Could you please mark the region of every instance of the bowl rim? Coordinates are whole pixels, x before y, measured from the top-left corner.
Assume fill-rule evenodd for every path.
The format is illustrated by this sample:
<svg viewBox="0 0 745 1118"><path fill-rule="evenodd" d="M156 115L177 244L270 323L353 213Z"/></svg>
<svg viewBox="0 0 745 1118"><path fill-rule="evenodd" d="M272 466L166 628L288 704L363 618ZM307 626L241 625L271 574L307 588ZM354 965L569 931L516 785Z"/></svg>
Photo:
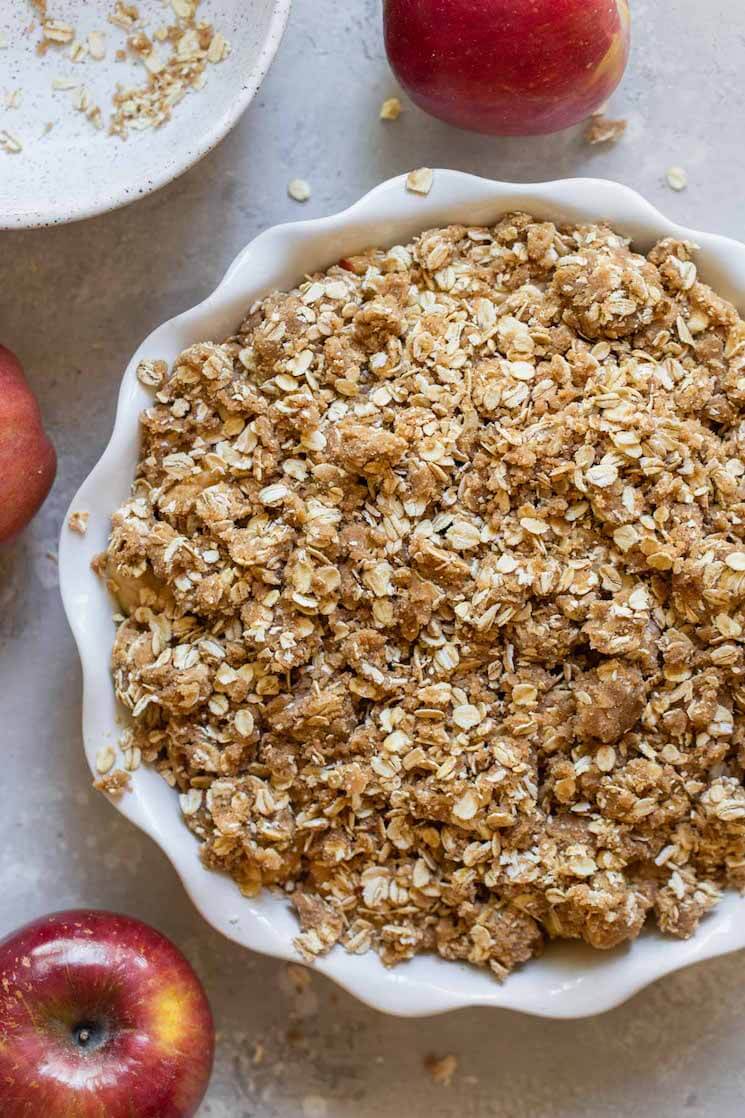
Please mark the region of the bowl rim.
<svg viewBox="0 0 745 1118"><path fill-rule="evenodd" d="M204 129L197 132L193 141L180 148L143 181L135 193L130 185L117 185L107 192L83 205L76 205L73 200L68 207L38 209L33 207L0 214L0 230L30 229L68 224L114 211L148 196L178 178L215 148L235 126L254 98L268 72L282 41L291 10L292 0L271 0L272 6L265 37L252 65L245 75L234 97L228 99L225 109Z"/></svg>
<svg viewBox="0 0 745 1118"><path fill-rule="evenodd" d="M70 512L99 503L105 510L105 541L114 505L106 495L138 440L136 418L143 403L135 370L141 358L181 347L181 340L165 345L160 338L199 326L237 300L244 307L273 286L262 281L260 263L307 239L313 250L321 239L335 248L334 236L361 236L365 224L423 230L477 205L495 216L520 206L597 222L604 215L613 226L651 242L667 235L692 242L726 278L729 294L745 310L745 244L720 235L693 230L670 221L636 191L608 180L581 178L529 184L502 183L450 170L435 170L433 191L425 198L406 191L404 174L381 183L348 208L329 216L274 226L258 235L238 253L216 289L203 302L157 327L136 350L122 378L113 432L102 455L74 497L63 522L59 551L60 588L65 611L79 652L83 676L83 737L88 764L95 774L95 756L102 743L101 705L114 702L108 667L110 645L104 655L89 629L102 603L100 582L89 566L97 550L92 540L72 534L66 527ZM366 1004L397 1016L426 1016L475 1005L508 1008L537 1016L567 1019L589 1016L611 1009L661 977L688 965L745 947L745 899L729 893L689 941L671 941L649 931L628 947L604 954L576 944L553 945L544 957L511 974L502 985L475 968L422 955L389 971L374 954L353 957L338 947L312 965ZM266 890L258 901L242 898L232 881L201 866L195 841L178 816L178 828L169 828L148 807L147 798L166 783L151 770L140 769L134 776L135 790L114 803L117 809L153 839L173 864L190 898L206 921L234 942L274 957L302 961L291 941L297 930L294 920ZM201 338L214 335L205 325ZM111 625L111 603L104 610Z"/></svg>

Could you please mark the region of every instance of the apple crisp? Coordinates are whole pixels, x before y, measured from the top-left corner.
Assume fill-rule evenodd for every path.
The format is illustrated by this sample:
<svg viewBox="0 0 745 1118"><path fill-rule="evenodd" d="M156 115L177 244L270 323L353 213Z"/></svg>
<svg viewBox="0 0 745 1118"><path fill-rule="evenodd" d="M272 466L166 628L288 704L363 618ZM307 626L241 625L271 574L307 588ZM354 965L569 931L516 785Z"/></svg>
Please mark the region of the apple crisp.
<svg viewBox="0 0 745 1118"><path fill-rule="evenodd" d="M142 416L142 449L131 498L114 514L110 546L98 564L122 606L112 659L116 693L132 715L128 743L174 787L206 866L229 873L247 896L273 886L291 896L302 924L297 947L309 957L340 943L353 953L375 948L389 965L423 951L490 967L498 978L540 951L547 938L579 938L600 949L635 938L650 916L664 933L687 938L726 887L745 888L745 424L745 325L732 305L698 280L692 245L665 239L643 256L605 225L558 226L517 213L488 228L451 227L426 231L407 245L366 251L256 303L231 339L192 345L173 363L145 361L138 372L156 398Z"/></svg>

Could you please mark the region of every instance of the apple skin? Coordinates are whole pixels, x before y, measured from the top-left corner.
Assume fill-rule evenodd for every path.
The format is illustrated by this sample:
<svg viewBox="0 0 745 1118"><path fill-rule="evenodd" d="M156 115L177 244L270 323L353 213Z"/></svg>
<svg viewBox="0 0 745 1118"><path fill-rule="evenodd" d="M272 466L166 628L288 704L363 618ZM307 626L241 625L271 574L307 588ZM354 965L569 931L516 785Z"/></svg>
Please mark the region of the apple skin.
<svg viewBox="0 0 745 1118"><path fill-rule="evenodd" d="M605 102L621 80L629 57L630 17L627 0L384 0L384 23L386 50L393 71L414 102L431 115L466 129L498 136L553 133L582 121Z"/></svg>
<svg viewBox="0 0 745 1118"><path fill-rule="evenodd" d="M0 345L0 543L12 538L26 526L40 508L51 488L56 474L56 453L43 428L41 415L37 401L14 354Z"/></svg>
<svg viewBox="0 0 745 1118"><path fill-rule="evenodd" d="M177 948L157 931L135 919L106 912L80 910L53 914L25 926L0 943L0 1107L1 1118L190 1118L195 1114L209 1081L214 1055L214 1025L207 998L196 974ZM79 1031L88 1026L88 1039Z"/></svg>

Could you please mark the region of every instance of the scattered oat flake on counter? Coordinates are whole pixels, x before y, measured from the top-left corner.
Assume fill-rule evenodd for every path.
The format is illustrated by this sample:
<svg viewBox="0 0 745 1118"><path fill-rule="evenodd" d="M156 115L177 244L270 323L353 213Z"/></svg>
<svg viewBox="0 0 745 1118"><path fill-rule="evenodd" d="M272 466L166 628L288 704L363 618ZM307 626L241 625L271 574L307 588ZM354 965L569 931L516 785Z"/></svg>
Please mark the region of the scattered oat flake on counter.
<svg viewBox="0 0 745 1118"><path fill-rule="evenodd" d="M401 100L397 97L392 97L387 99L382 103L379 116L382 121L394 121L398 119L402 111Z"/></svg>
<svg viewBox="0 0 745 1118"><path fill-rule="evenodd" d="M584 132L584 139L591 145L614 143L624 135L627 129L627 119L611 119L602 115L593 115L587 123Z"/></svg>
<svg viewBox="0 0 745 1118"><path fill-rule="evenodd" d="M426 195L430 192L433 182L433 171L429 168L423 167L409 173L406 180L406 187L408 191L422 195Z"/></svg>
<svg viewBox="0 0 745 1118"><path fill-rule="evenodd" d="M666 173L666 181L670 188L679 192L684 190L688 185L688 176L686 170L679 166L671 166Z"/></svg>
<svg viewBox="0 0 745 1118"><path fill-rule="evenodd" d="M441 1058L437 1058L433 1056L427 1057L425 1061L425 1066L435 1084L447 1087L451 1085L454 1076L457 1070L458 1064L457 1058L454 1055L450 1054Z"/></svg>
<svg viewBox="0 0 745 1118"><path fill-rule="evenodd" d="M295 178L290 181L287 188L289 196L294 200L301 203L307 201L311 196L311 189L310 185L306 180L299 178Z"/></svg>
<svg viewBox="0 0 745 1118"><path fill-rule="evenodd" d="M86 536L90 514L88 511L76 510L71 513L68 519L68 527L74 532L82 536Z"/></svg>

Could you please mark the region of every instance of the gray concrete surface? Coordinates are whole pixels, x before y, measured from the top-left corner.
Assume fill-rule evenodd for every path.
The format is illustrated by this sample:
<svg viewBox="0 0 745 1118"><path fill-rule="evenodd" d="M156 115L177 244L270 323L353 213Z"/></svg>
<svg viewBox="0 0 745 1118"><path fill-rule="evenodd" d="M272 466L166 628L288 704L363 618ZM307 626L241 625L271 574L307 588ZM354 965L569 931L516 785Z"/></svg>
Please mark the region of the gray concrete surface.
<svg viewBox="0 0 745 1118"><path fill-rule="evenodd" d="M319 977L297 996L281 964L245 953L210 930L193 911L165 857L90 790L80 742L80 674L57 593L54 554L63 510L109 438L119 375L134 347L155 325L209 293L238 249L269 223L338 210L385 177L424 163L523 181L586 174L625 181L683 223L744 238L745 10L739 0L634 0L635 39L632 63L611 110L630 119L629 136L614 149L587 149L576 132L540 140L499 141L458 133L410 108L393 126L377 124L379 101L396 90L382 52L378 0L296 0L287 37L259 97L233 134L199 166L166 189L130 208L81 225L0 236L0 340L23 356L60 455L59 478L46 508L21 540L0 555L0 935L38 913L79 903L125 910L154 923L181 944L205 977L221 1033L215 1076L201 1114L206 1118L366 1118L480 1116L558 1118L740 1116L745 1108L745 960L738 954L668 978L604 1018L574 1023L543 1022L504 1012L467 1011L434 1020L392 1021L366 1009ZM422 1067L426 1054L454 1053L460 1062L453 1087L435 1087ZM298 174L311 182L314 196L303 208L286 197L286 182ZM664 184L665 169L673 163L688 169L690 188L677 195ZM257 1043L265 1049L263 1062L253 1062Z"/></svg>

